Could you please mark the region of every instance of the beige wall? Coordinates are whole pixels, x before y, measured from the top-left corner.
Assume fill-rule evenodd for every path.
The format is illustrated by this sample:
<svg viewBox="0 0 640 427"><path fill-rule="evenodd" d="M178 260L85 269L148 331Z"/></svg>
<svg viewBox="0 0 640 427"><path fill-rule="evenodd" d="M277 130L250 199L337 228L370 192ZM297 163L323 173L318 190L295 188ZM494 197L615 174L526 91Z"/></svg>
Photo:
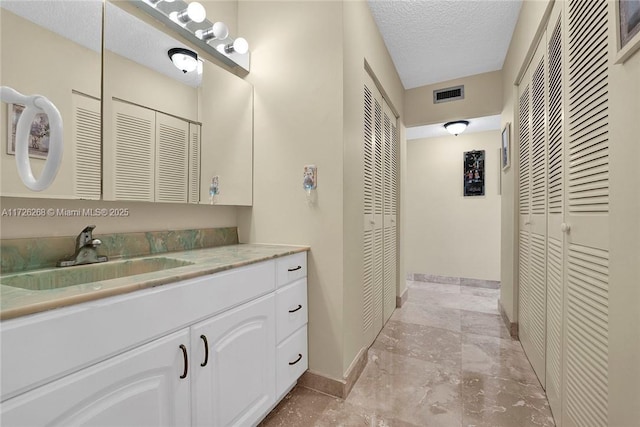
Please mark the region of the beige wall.
<svg viewBox="0 0 640 427"><path fill-rule="evenodd" d="M515 229L516 223L516 188L515 181L517 177L517 151L515 146L517 142L514 133L514 113L517 90L515 83L520 70L524 68L525 60L529 55L529 51L540 28L542 28L543 18L551 1L524 1L520 13L503 67L503 89L502 124L511 123L511 135L512 147L511 166L502 176L501 225L501 272L500 276L501 284L501 291L500 302L511 322L517 322L517 300L518 296L516 286L517 268L517 249Z"/></svg>
<svg viewBox="0 0 640 427"><path fill-rule="evenodd" d="M502 71L494 71L416 88L406 90L404 105L405 117L404 121L407 127L411 127L444 122L452 120L466 119L500 114L502 107ZM459 85L464 85L464 100L433 104L433 91Z"/></svg>
<svg viewBox="0 0 640 427"><path fill-rule="evenodd" d="M190 205L137 202L118 202L44 199L0 197L0 210L9 209L31 208L80 210L85 209L108 208L128 209L128 215L123 217L75 217L51 215L44 217L28 217L3 215L0 219L0 236L4 239L17 238L63 236L76 236L86 225L93 224L97 226L94 234L98 235L107 233L172 230L237 226L236 207L226 207L199 205Z"/></svg>
<svg viewBox="0 0 640 427"><path fill-rule="evenodd" d="M366 60L382 84L391 103L401 113L403 104L403 88L365 2L263 2L241 1L239 7L239 29L252 44L252 71L247 78L254 86L254 204L252 209L240 209L239 221L242 241L307 244L311 246L309 257L309 331L310 371L342 381L363 345L362 326L362 131L362 94ZM318 168L318 189L314 192L314 204L307 204L301 181L304 164L315 164ZM405 134L400 121L401 137Z"/></svg>
<svg viewBox="0 0 640 427"><path fill-rule="evenodd" d="M73 129L71 125L73 116L72 89L97 98L100 97L100 78L101 58L100 54L34 24L2 8L0 15L1 42L0 49L0 68L1 84L11 87L26 95L40 94L52 101L60 111L63 121L63 132L64 150L59 174L49 188L39 193L31 192L19 179L14 155L7 155L7 104L2 102L0 111L1 123L0 130L1 194L15 196L48 197L74 197L74 180L75 174ZM45 163L44 159L31 158L31 166L35 177L39 177ZM73 66L69 66L68 58L73 58Z"/></svg>
<svg viewBox="0 0 640 427"><path fill-rule="evenodd" d="M499 162L500 132L495 130L484 132L407 141L407 232L405 238L406 267L408 272L491 280L500 280L500 227ZM463 152L474 150L485 150L485 196L463 197Z"/></svg>
<svg viewBox="0 0 640 427"><path fill-rule="evenodd" d="M611 46L609 133L610 132L610 276L609 303L609 426L627 426L636 425L640 419L640 324L640 229L640 192L638 185L638 166L640 162L640 87L640 50L622 64L614 64L617 55L615 42ZM609 31L610 40L616 40L615 26L611 25ZM614 2L609 2L610 13L614 16ZM640 44L640 35L635 38Z"/></svg>
<svg viewBox="0 0 640 427"><path fill-rule="evenodd" d="M308 257L309 343L309 370L337 379L342 379L343 277L342 231L343 227L343 91L342 4L338 2L297 2L241 1L239 5L239 30L251 44L252 57L251 72L247 78L254 86L254 193L253 208L239 208L239 223L242 241L311 245ZM318 187L314 195L315 203L309 204L302 186L303 168L307 163L318 166Z"/></svg>
<svg viewBox="0 0 640 427"><path fill-rule="evenodd" d="M364 180L363 127L364 120L363 105L363 88L366 72L364 66L365 60L382 88L388 103L400 116L398 127L400 134L401 158L405 153L403 117L403 104L404 90L398 75L366 2L362 1L345 1L343 5L344 15L344 193L343 199L344 209L343 235L344 273L343 339L344 343L343 371L347 373L355 358L364 345L363 328L363 224L364 201L363 196ZM397 293L401 294L405 288L405 281L399 279ZM399 267L399 277L405 277L402 263ZM401 197L400 216L400 227L403 227ZM401 189L403 181L401 176Z"/></svg>

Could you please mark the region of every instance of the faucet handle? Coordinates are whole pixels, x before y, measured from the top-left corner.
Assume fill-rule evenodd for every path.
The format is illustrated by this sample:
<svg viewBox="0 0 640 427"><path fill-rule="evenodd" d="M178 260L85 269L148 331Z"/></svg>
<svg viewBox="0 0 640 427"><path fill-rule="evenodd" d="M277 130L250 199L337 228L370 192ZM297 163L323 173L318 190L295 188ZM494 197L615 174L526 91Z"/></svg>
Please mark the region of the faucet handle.
<svg viewBox="0 0 640 427"><path fill-rule="evenodd" d="M96 225L87 225L82 231L82 233L91 233L96 227Z"/></svg>

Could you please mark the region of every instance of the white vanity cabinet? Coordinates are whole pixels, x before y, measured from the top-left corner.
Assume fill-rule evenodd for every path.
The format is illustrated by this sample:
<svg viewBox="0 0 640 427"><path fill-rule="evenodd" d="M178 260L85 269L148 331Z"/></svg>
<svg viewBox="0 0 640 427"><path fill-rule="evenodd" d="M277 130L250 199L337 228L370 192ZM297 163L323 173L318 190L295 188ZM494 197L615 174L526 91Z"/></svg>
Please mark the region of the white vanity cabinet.
<svg viewBox="0 0 640 427"><path fill-rule="evenodd" d="M269 411L275 402L275 301L273 293L207 320L201 322L191 327L192 359L193 421L195 426L247 426L253 424Z"/></svg>
<svg viewBox="0 0 640 427"><path fill-rule="evenodd" d="M188 343L190 330L186 329L169 335L43 386L2 403L1 421L3 426L40 426L44 425L61 426L81 425L94 426L188 426L190 422L190 384L187 377L181 379L185 369L183 352L180 346Z"/></svg>
<svg viewBox="0 0 640 427"><path fill-rule="evenodd" d="M277 263L276 320L277 329L276 370L276 396L279 401L295 384L297 380L308 367L307 324L308 320L306 268L306 254L302 253L279 259Z"/></svg>
<svg viewBox="0 0 640 427"><path fill-rule="evenodd" d="M0 423L4 426L74 425L135 426L254 426L277 404L307 368L306 325L307 321L306 252L291 255L177 283L1 322L2 358L2 402L0 406ZM280 280L280 268L295 270L291 278Z"/></svg>

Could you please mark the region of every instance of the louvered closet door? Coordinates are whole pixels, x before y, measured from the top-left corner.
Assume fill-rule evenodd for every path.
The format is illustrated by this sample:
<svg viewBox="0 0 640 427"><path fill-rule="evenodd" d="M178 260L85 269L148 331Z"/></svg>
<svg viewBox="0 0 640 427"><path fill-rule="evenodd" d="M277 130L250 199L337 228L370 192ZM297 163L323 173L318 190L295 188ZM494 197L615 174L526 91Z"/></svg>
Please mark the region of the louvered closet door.
<svg viewBox="0 0 640 427"><path fill-rule="evenodd" d="M364 254L363 277L363 334L367 343L371 345L377 334L377 324L374 320L374 294L375 272L374 264L375 260L375 248L374 244L375 238L375 175L375 141L376 137L375 124L375 107L376 103L375 96L377 91L372 81L368 81L364 87L364 120L363 133L364 179L364 231L363 250Z"/></svg>
<svg viewBox="0 0 640 427"><path fill-rule="evenodd" d="M114 200L154 201L154 170L155 148L155 112L151 110L119 101L114 99L113 104L113 146L113 161L115 165L113 169L115 186Z"/></svg>
<svg viewBox="0 0 640 427"><path fill-rule="evenodd" d="M563 24L562 13L564 5L559 1L554 7L547 29L548 96L547 98L548 118L547 205L548 209L547 226L547 270L546 274L547 290L546 321L546 389L548 400L555 419L560 425L562 402L563 323L564 295L563 276L564 272L563 259L564 237L561 230L564 208L564 131L563 112L565 88L563 82Z"/></svg>
<svg viewBox="0 0 640 427"><path fill-rule="evenodd" d="M156 117L156 147L155 202L173 202L186 203L188 199L188 188L189 176L188 171L189 133L189 123L183 120L157 112Z"/></svg>
<svg viewBox="0 0 640 427"><path fill-rule="evenodd" d="M75 195L81 199L99 200L101 195L101 180L102 176L101 161L101 100L75 92L72 94L73 116L73 140L75 144L74 156L75 176Z"/></svg>
<svg viewBox="0 0 640 427"><path fill-rule="evenodd" d="M201 125L193 123L189 123L189 164L188 168L189 182L188 184L189 192L188 202L196 204L200 202L200 168L201 150L200 146L201 142Z"/></svg>
<svg viewBox="0 0 640 427"><path fill-rule="evenodd" d="M365 224L364 249L365 259L363 311L365 336L369 344L373 342L383 326L384 276L384 120L384 99L371 78L367 75L368 79L365 85L365 92L364 111L365 115L364 156L365 163L364 178L365 186L364 190L365 198Z"/></svg>
<svg viewBox="0 0 640 427"><path fill-rule="evenodd" d="M567 285L565 342L566 348L563 426L599 427L608 425L608 344L609 234L608 222L609 202L609 122L608 118L609 48L608 29L616 18L610 15L607 2L602 0L575 1L569 0L568 5L568 80L566 150L567 167L566 176L565 218L567 232L565 253L566 265L565 281Z"/></svg>
<svg viewBox="0 0 640 427"><path fill-rule="evenodd" d="M519 334L524 349L543 387L545 386L546 316L546 229L547 145L545 112L546 78L545 44L541 42L533 58L525 79L520 101L525 102L525 106L521 105L521 150L520 154L521 172L520 199L521 203L520 244L521 255L520 264L524 280L520 284L519 304L520 320Z"/></svg>
<svg viewBox="0 0 640 427"><path fill-rule="evenodd" d="M397 229L396 225L397 207L397 181L398 141L396 121L395 116L385 102L384 104L384 222L384 260L383 314L384 324L388 321L396 306L397 258Z"/></svg>

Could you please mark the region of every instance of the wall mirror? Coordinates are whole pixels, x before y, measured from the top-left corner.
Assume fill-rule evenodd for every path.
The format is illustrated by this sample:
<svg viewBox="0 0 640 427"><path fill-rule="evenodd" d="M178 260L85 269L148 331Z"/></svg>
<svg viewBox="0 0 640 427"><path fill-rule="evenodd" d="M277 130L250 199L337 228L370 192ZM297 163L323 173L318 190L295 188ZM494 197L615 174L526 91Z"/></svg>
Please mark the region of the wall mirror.
<svg viewBox="0 0 640 427"><path fill-rule="evenodd" d="M100 125L102 20L103 5L101 0L69 1L24 1L2 0L0 4L0 67L1 85L10 87L25 95L39 94L48 98L60 111L63 122L64 151L58 175L50 187L40 192L29 191L19 179L15 159L15 123L22 111L22 105L1 103L1 132L0 139L1 179L0 196L80 199L100 199L101 145ZM31 126L29 138L29 157L34 175L38 177L42 171L48 151L49 129L46 115L38 115Z"/></svg>
<svg viewBox="0 0 640 427"><path fill-rule="evenodd" d="M188 42L155 23L130 4L123 2L107 2L105 9L103 88L104 199L229 205L251 205L252 201L253 105L253 87L244 80L211 62ZM198 53L198 67L186 73L174 66L168 55L169 49L187 49Z"/></svg>

